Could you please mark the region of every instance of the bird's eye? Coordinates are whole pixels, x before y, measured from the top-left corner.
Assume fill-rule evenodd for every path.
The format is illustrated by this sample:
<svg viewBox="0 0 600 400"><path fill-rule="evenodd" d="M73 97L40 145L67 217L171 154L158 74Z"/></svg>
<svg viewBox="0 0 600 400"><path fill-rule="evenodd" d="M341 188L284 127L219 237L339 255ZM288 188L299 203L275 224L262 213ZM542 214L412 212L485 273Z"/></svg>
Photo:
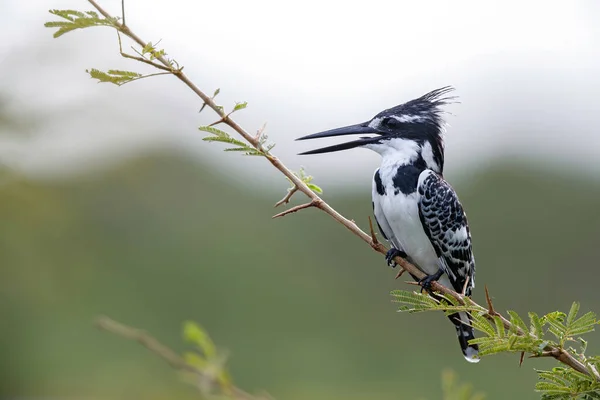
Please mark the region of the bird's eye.
<svg viewBox="0 0 600 400"><path fill-rule="evenodd" d="M400 122L397 119L389 117L383 120L384 125L390 128L396 128L400 126Z"/></svg>

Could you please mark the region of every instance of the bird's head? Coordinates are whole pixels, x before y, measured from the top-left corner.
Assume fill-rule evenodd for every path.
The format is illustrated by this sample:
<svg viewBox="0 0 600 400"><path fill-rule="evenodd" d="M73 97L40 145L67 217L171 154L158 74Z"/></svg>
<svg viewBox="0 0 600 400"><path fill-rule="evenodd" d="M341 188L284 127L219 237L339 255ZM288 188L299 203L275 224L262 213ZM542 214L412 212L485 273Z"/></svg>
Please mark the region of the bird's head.
<svg viewBox="0 0 600 400"><path fill-rule="evenodd" d="M443 136L444 124L441 107L456 98L445 96L452 91L453 87L447 86L430 92L418 98L383 111L368 121L354 125L334 129L302 137L296 140L303 140L346 135L362 135L369 134L373 136L363 136L356 140L340 144L300 153L304 155L325 153L363 147L377 152L385 158L390 157L406 158L409 162L413 158L420 156L428 168L441 174L443 170L444 156L444 147Z"/></svg>

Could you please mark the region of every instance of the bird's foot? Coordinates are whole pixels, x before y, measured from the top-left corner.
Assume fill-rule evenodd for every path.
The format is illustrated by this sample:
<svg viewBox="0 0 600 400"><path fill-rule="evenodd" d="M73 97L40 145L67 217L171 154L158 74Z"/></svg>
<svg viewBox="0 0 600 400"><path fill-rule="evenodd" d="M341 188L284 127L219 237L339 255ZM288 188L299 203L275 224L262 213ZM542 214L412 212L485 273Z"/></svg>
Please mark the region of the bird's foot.
<svg viewBox="0 0 600 400"><path fill-rule="evenodd" d="M394 260L395 256L399 256L406 259L407 255L404 251L399 250L395 248L390 248L387 252L385 257L388 265L393 268L394 268L398 265L397 264Z"/></svg>
<svg viewBox="0 0 600 400"><path fill-rule="evenodd" d="M431 293L431 285L433 282L438 280L444 272L441 268L435 273L427 276L421 279L418 283L421 285L422 289L421 291L425 290L430 293Z"/></svg>

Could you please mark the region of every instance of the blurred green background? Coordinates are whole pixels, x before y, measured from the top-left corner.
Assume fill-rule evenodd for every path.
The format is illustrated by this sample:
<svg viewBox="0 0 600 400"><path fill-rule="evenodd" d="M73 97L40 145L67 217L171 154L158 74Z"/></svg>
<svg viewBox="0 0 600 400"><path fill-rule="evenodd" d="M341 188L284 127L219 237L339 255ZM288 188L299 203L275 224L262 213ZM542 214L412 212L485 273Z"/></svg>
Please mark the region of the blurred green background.
<svg viewBox="0 0 600 400"><path fill-rule="evenodd" d="M192 319L202 324L220 346L231 351L230 367L237 383L250 391L263 389L280 399L376 398L381 399L440 398L440 372L450 367L493 399L534 399L535 368L552 366L548 360L527 360L520 369L517 356L495 356L472 366L463 360L451 324L440 314L413 315L397 314L388 292L405 284L392 278L396 272L385 266L384 259L324 214L311 209L272 221L273 203L279 199L287 183L273 171L273 179L280 182L280 192L271 192L238 185L215 169L167 152L130 160L108 171L60 182L44 183L14 178L0 190L1 277L0 397L105 398L197 398L196 390L182 381L165 363L136 344L95 330L91 321L100 313L146 330L181 352L185 349L180 333L183 320ZM589 179L551 173L538 166L504 163L479 172L467 181L454 182L468 213L473 233L478 270L475 299L482 301L483 284L488 284L498 308L542 312L567 308L572 300L580 300L584 309L598 309L596 246L600 237L600 184ZM325 200L365 228L371 207L367 181L359 193L325 189ZM590 352L599 351L597 334L592 334ZM265 161L249 158L248 163Z"/></svg>

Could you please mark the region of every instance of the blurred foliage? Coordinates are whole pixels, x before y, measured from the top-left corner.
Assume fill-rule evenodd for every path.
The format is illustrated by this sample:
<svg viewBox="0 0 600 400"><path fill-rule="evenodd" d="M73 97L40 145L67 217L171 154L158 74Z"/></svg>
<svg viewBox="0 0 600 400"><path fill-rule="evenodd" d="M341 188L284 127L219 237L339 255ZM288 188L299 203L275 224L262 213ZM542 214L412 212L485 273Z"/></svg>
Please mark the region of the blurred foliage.
<svg viewBox="0 0 600 400"><path fill-rule="evenodd" d="M212 389L210 382L216 381L221 391L226 394L230 393L233 387L233 383L230 375L225 366L227 356L218 351L214 343L206 331L197 324L192 321L186 321L184 324L183 334L186 341L195 345L194 351L185 352L184 357L186 362L208 377L206 383L194 381L193 383L199 387L205 395L211 394Z"/></svg>
<svg viewBox="0 0 600 400"><path fill-rule="evenodd" d="M481 393L475 393L472 385L468 383L464 384L460 384L456 373L451 370L444 370L442 374L442 387L443 393L442 400L482 400L486 397Z"/></svg>
<svg viewBox="0 0 600 400"><path fill-rule="evenodd" d="M160 155L133 160L113 170L68 182L13 182L0 192L1 299L0 396L93 397L197 398L195 388L179 384L169 368L137 347L95 330L90 321L100 313L143 327L172 344L178 342L180 322L191 319L201 321L216 340L232 351L228 366L238 385L252 392L263 389L280 399L382 398L440 398L439 372L442 367L452 368L467 382L475 383L491 399L538 399L530 386L537 376L533 368L552 369L555 360L526 361L520 369L517 355L484 360L475 366L464 362L451 324L439 314L395 315L387 294L400 285L382 258L321 213L304 212L271 221L273 200L278 198L277 193L238 184L219 168L205 167L175 156ZM496 297L495 306L523 313L563 308L577 297L583 308L593 309L598 303L595 243L600 235L600 214L593 211L600 202L600 183L580 176L549 175L545 170L516 165L483 170L469 179L469 185L454 182L469 216L478 268L474 300L482 302L484 282ZM341 195L339 190L329 189L326 199L337 209L366 228L370 211L370 182L361 193ZM588 352L598 354L597 341L591 340Z"/></svg>

